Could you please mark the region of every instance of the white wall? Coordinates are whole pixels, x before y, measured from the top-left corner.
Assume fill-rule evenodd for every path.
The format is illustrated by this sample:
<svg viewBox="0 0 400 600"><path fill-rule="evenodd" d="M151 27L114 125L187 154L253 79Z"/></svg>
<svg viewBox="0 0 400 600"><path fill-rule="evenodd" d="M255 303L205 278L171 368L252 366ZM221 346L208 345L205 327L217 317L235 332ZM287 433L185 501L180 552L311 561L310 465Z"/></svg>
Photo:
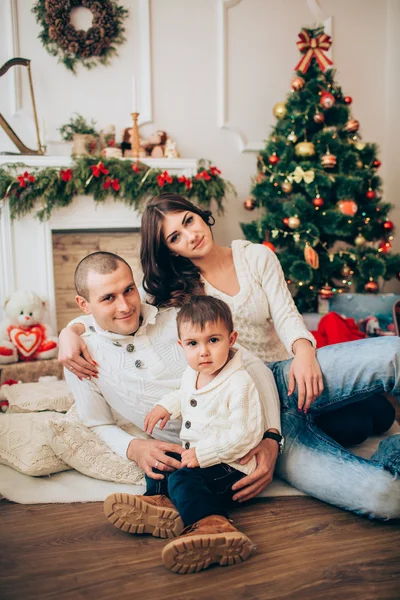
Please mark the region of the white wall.
<svg viewBox="0 0 400 600"><path fill-rule="evenodd" d="M400 2L395 0L235 0L226 1L227 28L226 57L226 120L241 130L244 143L262 143L273 125L272 106L289 92L293 69L299 58L296 42L300 27L318 22L318 10L325 16L333 16L333 57L338 73L337 77L345 93L353 97L353 114L360 121L362 137L380 145L386 199L396 205L394 220L400 223L400 176L397 161L400 150L400 119L398 114L400 49ZM242 152L239 136L231 130L221 128L221 79L219 75L219 53L221 41L221 0L150 0L151 65L152 105L140 106L141 112L152 109L153 121L141 128L145 136L157 129L165 129L177 142L182 156L211 159L236 186L239 196L229 198L225 216L219 219L216 230L218 242L225 243L242 234L238 222L254 218L255 214L246 212L242 205L256 170L256 152ZM47 140L57 140L57 128L76 111L96 120L101 127L114 122L118 131L130 124L132 74L137 77L139 90L145 83L139 72L146 58L142 42L143 30L140 19L146 12L146 0L120 0L131 11L127 24L127 41L109 67L99 67L91 71L79 67L77 76L71 74L44 50L37 38L38 28L30 9L33 4L30 0L14 0L17 6L20 55L31 59L40 125L45 126ZM35 145L26 84L23 91L23 111L13 117L11 76L0 77L0 110L14 125L27 145ZM9 19L11 0L0 0L0 65L12 57L12 37ZM0 150L13 149L0 130ZM394 240L394 248L400 251L400 235ZM52 151L62 152L62 147L52 144Z"/></svg>

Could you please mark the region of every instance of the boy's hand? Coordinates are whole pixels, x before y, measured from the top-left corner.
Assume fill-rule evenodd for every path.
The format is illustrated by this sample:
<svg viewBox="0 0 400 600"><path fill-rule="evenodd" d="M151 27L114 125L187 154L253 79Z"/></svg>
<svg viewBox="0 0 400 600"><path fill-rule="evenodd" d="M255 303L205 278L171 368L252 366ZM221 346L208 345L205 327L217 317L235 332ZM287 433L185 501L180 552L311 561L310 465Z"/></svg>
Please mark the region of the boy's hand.
<svg viewBox="0 0 400 600"><path fill-rule="evenodd" d="M181 462L182 467L194 468L200 466L196 455L195 448L191 448L193 449L186 450L182 453Z"/></svg>
<svg viewBox="0 0 400 600"><path fill-rule="evenodd" d="M170 418L170 413L163 407L157 404L146 416L144 422L144 431L151 435L156 424L161 420L160 429L164 428Z"/></svg>

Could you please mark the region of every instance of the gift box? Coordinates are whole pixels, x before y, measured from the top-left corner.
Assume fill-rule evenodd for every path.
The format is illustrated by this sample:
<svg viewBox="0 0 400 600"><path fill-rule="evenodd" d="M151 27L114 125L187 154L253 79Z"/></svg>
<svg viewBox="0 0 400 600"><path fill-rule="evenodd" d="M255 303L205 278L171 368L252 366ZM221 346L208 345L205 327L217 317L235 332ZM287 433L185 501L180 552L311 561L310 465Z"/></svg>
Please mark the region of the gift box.
<svg viewBox="0 0 400 600"><path fill-rule="evenodd" d="M329 309L346 317L355 319L357 321L364 319L370 316L374 316L378 319L382 329L387 330L389 326L393 326L393 307L396 302L400 301L400 295L392 293L371 295L373 294L349 293L344 293L340 294L336 294L330 301Z"/></svg>
<svg viewBox="0 0 400 600"><path fill-rule="evenodd" d="M55 357L55 359L31 361L22 361L0 366L0 386L6 381L11 379L25 383L34 382L38 381L39 377L48 376L55 376L59 379L63 379L63 367Z"/></svg>

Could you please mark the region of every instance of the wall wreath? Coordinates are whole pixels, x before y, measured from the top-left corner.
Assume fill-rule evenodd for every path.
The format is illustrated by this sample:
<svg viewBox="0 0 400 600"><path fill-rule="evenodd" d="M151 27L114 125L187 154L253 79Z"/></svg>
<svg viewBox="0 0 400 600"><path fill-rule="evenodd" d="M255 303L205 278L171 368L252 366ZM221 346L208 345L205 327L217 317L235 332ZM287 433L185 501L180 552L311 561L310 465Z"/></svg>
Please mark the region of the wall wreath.
<svg viewBox="0 0 400 600"><path fill-rule="evenodd" d="M95 67L98 63L108 64L111 57L117 54L117 46L125 42L123 23L127 16L129 11L112 0L50 0L37 0L32 9L36 19L41 27L39 38L48 52L59 59L69 70L75 72L76 65L80 63L88 69ZM70 20L71 9L82 7L90 10L94 16L91 27L85 31L76 29Z"/></svg>

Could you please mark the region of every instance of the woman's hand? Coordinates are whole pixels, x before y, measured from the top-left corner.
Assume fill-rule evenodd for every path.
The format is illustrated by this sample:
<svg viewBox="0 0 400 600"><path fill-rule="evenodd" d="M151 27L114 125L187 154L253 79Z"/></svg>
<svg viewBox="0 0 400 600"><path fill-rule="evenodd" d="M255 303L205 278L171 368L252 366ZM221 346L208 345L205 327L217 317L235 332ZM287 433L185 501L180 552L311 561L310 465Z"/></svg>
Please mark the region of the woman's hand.
<svg viewBox="0 0 400 600"><path fill-rule="evenodd" d="M72 325L74 326L64 328L60 333L59 338L59 346L58 361L66 368L76 375L80 380L98 376L97 369L97 364L91 357L84 342L80 336L80 333L84 333L84 325Z"/></svg>
<svg viewBox="0 0 400 600"><path fill-rule="evenodd" d="M156 424L161 420L159 428L163 429L169 420L171 416L167 409L157 404L154 408L149 411L144 420L144 428L145 432L151 435Z"/></svg>
<svg viewBox="0 0 400 600"><path fill-rule="evenodd" d="M279 449L277 442L268 438L263 440L252 450L245 455L240 461L241 464L247 464L255 455L257 466L253 472L240 480L231 487L234 492L233 500L240 503L251 499L258 495L264 488L270 484L272 480Z"/></svg>
<svg viewBox="0 0 400 600"><path fill-rule="evenodd" d="M191 448L191 449L183 451L181 459L181 463L182 467L194 468L200 466L197 457L196 453L195 448Z"/></svg>
<svg viewBox="0 0 400 600"><path fill-rule="evenodd" d="M311 404L322 392L324 388L321 369L317 359L315 350L308 340L300 339L293 344L293 351L295 355L290 368L288 386L288 396L292 396L297 384L298 406L298 410L307 413Z"/></svg>

